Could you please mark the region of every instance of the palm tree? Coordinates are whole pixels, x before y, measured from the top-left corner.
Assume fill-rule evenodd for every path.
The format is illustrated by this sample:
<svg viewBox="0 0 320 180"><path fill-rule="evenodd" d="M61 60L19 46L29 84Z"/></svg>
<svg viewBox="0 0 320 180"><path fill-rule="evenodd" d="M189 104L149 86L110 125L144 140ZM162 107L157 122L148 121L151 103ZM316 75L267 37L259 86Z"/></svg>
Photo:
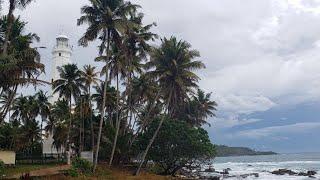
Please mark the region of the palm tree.
<svg viewBox="0 0 320 180"><path fill-rule="evenodd" d="M70 158L71 154L71 150L70 133L72 125L72 99L76 100L81 94L81 90L84 89L83 80L81 77L81 73L77 66L74 64L68 64L61 67L57 67L60 74L60 79L54 81L53 84L53 89L54 89L53 93L59 93L59 97L61 98L61 97L68 101L69 103L69 111L70 111L69 115L70 115L69 119L68 136L68 158L68 164L70 164L71 163Z"/></svg>
<svg viewBox="0 0 320 180"><path fill-rule="evenodd" d="M112 114L116 105L116 101L117 93L118 93L114 87L107 86L106 95L106 96L108 100L105 105L105 107L104 107L109 114ZM99 86L94 86L95 92L92 96L92 99L96 102L97 106L101 113L101 109L103 108L103 98L104 94L105 82L101 82Z"/></svg>
<svg viewBox="0 0 320 180"><path fill-rule="evenodd" d="M211 125L206 121L206 120L208 116L211 117L215 116L214 111L216 111L216 108L217 104L215 101L211 101L211 93L206 94L205 92L199 89L198 88L197 94L193 95L191 101L190 99L189 105L186 110L187 119L191 125L195 126L200 127L205 124Z"/></svg>
<svg viewBox="0 0 320 180"><path fill-rule="evenodd" d="M6 109L6 105L10 105L7 107L8 111L10 117L11 103L12 99L16 96L15 92L12 90L8 89L4 91L2 91L4 92L0 94L1 95L0 98L0 104L2 105L0 109L0 111L1 113L4 109L5 107ZM1 125L1 120L0 123Z"/></svg>
<svg viewBox="0 0 320 180"><path fill-rule="evenodd" d="M39 80L38 77L44 70L44 65L40 63L40 55L36 48L32 48L31 45L34 41L39 41L39 37L35 34L32 33L24 34L26 23L21 21L20 21L19 17L13 20L12 31L10 34L10 45L7 50L10 52L10 56L0 56L0 76L3 78L0 78L0 88L1 92L9 90L13 92L9 98L6 104L4 105L0 114L1 115L0 120L5 118L12 103L18 88L18 86L22 86L31 84L35 85L39 84L47 83L47 82ZM8 20L5 16L0 19L0 32L5 32L8 28ZM0 38L0 47L4 42Z"/></svg>
<svg viewBox="0 0 320 180"><path fill-rule="evenodd" d="M155 107L160 107L158 103L155 101L158 101L160 94L158 88L159 90L157 83L146 74L141 74L139 78L136 77L132 79L132 83L131 81L132 86L131 97L132 101L142 105L146 104L144 109L142 109L140 115L138 114L139 118L137 119L140 120L138 128L136 132L130 140L129 150L131 147L140 133L145 129L150 122L150 118L154 112L155 111ZM131 125L132 130L134 128L135 122ZM138 105L133 105L136 107Z"/></svg>
<svg viewBox="0 0 320 180"><path fill-rule="evenodd" d="M112 46L113 48L112 50L113 54L107 66L109 66L108 69L110 69L110 78L115 78L116 80L116 91L119 92L119 74L123 76L125 76L126 69L125 60L121 54L121 50L116 46ZM117 144L118 136L121 122L120 117L120 111L119 107L120 99L120 93L117 93L116 100L116 131L115 133L113 145L109 161L109 166L113 165L112 164L115 151Z"/></svg>
<svg viewBox="0 0 320 180"><path fill-rule="evenodd" d="M110 46L111 42L115 42L116 44L120 44L120 35L124 28L128 23L126 15L131 11L136 9L139 6L133 5L129 2L125 2L122 0L90 0L90 5L83 6L81 9L82 16L78 20L78 25L83 25L81 24L87 23L89 26L86 32L83 36L79 41L79 45L87 46L89 41L93 41L98 38L101 40L101 43L99 51L100 57L105 52L106 54L105 59L106 64L109 60L110 52ZM93 171L96 169L99 152L103 121L105 114L105 109L103 108L101 111L101 116L99 126L99 130L97 142L97 146ZM105 107L106 102L106 92L108 85L108 69L106 69L105 80L105 85L103 99L103 106L101 107Z"/></svg>
<svg viewBox="0 0 320 180"><path fill-rule="evenodd" d="M29 122L33 120L35 120L39 113L39 107L36 100L34 96L22 96L22 95L16 99L15 100L12 107L13 113L11 117L12 119L16 119L23 123L23 124L27 124Z"/></svg>
<svg viewBox="0 0 320 180"><path fill-rule="evenodd" d="M138 25L132 27L128 26L123 37L123 41L124 47L121 53L125 55L126 63L126 87L125 94L127 98L126 102L127 110L127 118L129 118L127 127L129 127L132 121L133 115L134 110L135 112L135 104L131 93L132 89L132 79L143 72L142 67L143 69L142 61L146 59L147 55L151 48L151 46L147 43L150 41L154 41L157 35L149 31L151 28L156 25L155 23L144 26L142 22L144 16L142 13L132 12L130 15L130 20Z"/></svg>
<svg viewBox="0 0 320 180"><path fill-rule="evenodd" d="M49 120L45 128L45 130L51 134L53 134L53 138L54 140L53 144L57 150L58 151L60 151L62 146L66 147L66 145L68 138L68 121L67 121L70 117L70 112L69 102L66 100L58 100L52 107ZM66 149L67 148L63 149L66 150Z"/></svg>
<svg viewBox="0 0 320 180"><path fill-rule="evenodd" d="M3 54L6 55L7 55L8 50L9 42L13 27L14 19L13 13L16 8L18 7L23 9L34 0L9 0L9 10L7 16L8 21L8 25L5 33L5 37L3 49Z"/></svg>
<svg viewBox="0 0 320 180"><path fill-rule="evenodd" d="M151 60L146 64L147 68L152 70L147 74L158 82L163 101L165 105L164 112L172 118L176 117L179 111L188 97L188 94L193 92L193 88L197 88L197 84L199 77L192 71L205 67L204 64L199 61L194 61L194 59L200 56L198 51L190 49L191 45L184 41L179 41L174 37L169 38L171 39L164 38L160 47L154 49L151 53ZM163 115L159 124L152 138L151 138L147 147L143 153L140 164L135 174L138 175L147 155L147 154L155 139L162 125L166 115Z"/></svg>
<svg viewBox="0 0 320 180"><path fill-rule="evenodd" d="M81 72L82 77L84 81L85 87L89 97L89 105L91 110L90 111L90 117L91 135L91 141L92 151L94 148L94 134L93 123L92 116L93 118L92 104L91 89L92 85L98 85L100 81L99 77L98 79L99 72L95 71L96 67L89 65L85 65L83 68L83 70Z"/></svg>
<svg viewBox="0 0 320 180"><path fill-rule="evenodd" d="M38 107L39 107L39 114L41 118L41 130L43 130L43 122L46 122L48 118L50 115L51 103L49 101L49 97L46 92L45 92L41 90L39 92L35 94L36 99Z"/></svg>

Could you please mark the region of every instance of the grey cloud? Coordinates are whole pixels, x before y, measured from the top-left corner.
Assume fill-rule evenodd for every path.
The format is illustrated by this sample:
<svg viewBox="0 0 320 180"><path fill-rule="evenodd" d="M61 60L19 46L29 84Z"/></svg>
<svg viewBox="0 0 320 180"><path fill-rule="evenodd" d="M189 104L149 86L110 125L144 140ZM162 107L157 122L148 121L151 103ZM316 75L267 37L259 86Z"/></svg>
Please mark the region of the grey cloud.
<svg viewBox="0 0 320 180"><path fill-rule="evenodd" d="M291 134L298 134L318 130L316 129L320 128L320 123L314 122L307 122L303 123L298 123L289 125L279 126L268 127L257 129L240 131L230 136L232 138L242 137L249 138L257 139L266 138L268 137L277 139L288 138L286 135Z"/></svg>

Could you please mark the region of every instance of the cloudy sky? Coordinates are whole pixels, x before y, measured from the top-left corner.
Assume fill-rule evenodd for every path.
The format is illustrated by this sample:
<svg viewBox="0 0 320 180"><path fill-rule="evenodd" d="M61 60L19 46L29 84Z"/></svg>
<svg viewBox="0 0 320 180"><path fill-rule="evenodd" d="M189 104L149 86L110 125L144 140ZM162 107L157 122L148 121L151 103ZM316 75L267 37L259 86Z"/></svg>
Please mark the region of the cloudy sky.
<svg viewBox="0 0 320 180"><path fill-rule="evenodd" d="M213 92L213 100L217 101L219 105L216 118L211 118L212 127L208 128L212 141L218 144L225 144L235 146L248 146L260 150L272 150L280 152L313 152L320 151L320 141L316 139L320 134L320 11L320 0L199 0L195 1L187 0L134 0L133 2L140 4L146 16L145 23L157 22L158 26L153 30L161 36L176 36L189 42L202 53L201 59L207 64L207 69L201 72L201 87L208 92ZM49 48L41 51L44 63L48 66L46 78L50 79L51 51L56 35L62 32L69 36L74 47L73 61L80 66L92 62L97 53L95 43L85 49L77 46L77 41L84 31L84 27L76 27L76 20L80 15L80 7L88 2L86 0L38 0L28 7L27 11L19 12L24 20L29 20L28 29L39 34L41 38L41 45Z"/></svg>

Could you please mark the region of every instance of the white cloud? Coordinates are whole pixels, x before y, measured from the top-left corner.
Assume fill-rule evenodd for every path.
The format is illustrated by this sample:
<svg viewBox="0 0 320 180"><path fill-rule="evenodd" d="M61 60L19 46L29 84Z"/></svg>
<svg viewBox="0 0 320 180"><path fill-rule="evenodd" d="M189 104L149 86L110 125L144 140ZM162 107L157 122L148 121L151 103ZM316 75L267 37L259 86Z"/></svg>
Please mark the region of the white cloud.
<svg viewBox="0 0 320 180"><path fill-rule="evenodd" d="M219 110L220 110L228 114L249 114L255 112L261 111L265 111L277 105L269 99L263 96L245 96L230 94L231 95L217 96L215 97L217 102L219 106Z"/></svg>
<svg viewBox="0 0 320 180"><path fill-rule="evenodd" d="M227 118L215 118L211 123L214 128L214 129L218 130L230 128L238 126L240 126L255 123L261 121L261 119L240 119L239 117L235 116L231 116Z"/></svg>
<svg viewBox="0 0 320 180"><path fill-rule="evenodd" d="M242 137L254 139L268 138L279 139L288 138L284 135L293 134L299 134L308 132L313 131L317 131L320 127L320 122L306 122L304 123L298 123L289 125L279 126L265 127L265 128L249 130L240 131L232 135L231 136L231 137L236 138Z"/></svg>

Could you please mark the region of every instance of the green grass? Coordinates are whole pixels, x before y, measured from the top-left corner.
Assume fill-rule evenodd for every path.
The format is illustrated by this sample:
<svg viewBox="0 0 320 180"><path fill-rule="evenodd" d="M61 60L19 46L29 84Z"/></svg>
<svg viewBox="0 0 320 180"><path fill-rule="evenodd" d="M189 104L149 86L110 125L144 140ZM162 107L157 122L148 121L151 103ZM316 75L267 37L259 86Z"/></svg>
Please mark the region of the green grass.
<svg viewBox="0 0 320 180"><path fill-rule="evenodd" d="M5 169L4 173L6 177L11 176L13 175L27 173L31 171L40 169L54 167L58 165L58 164L40 164L36 165L17 165L13 167L9 167L5 168Z"/></svg>

